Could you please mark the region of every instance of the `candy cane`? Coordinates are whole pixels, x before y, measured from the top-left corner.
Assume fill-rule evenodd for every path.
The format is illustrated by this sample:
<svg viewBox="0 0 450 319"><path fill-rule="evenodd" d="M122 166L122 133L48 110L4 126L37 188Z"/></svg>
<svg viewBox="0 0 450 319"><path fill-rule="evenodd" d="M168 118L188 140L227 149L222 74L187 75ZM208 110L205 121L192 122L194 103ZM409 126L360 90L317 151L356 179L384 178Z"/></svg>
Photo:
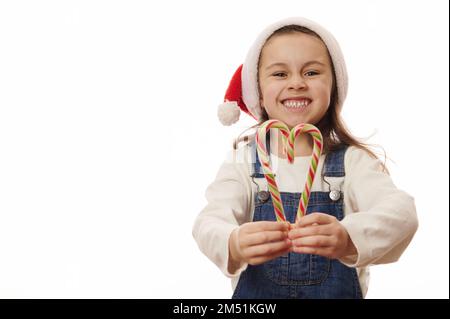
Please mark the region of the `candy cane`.
<svg viewBox="0 0 450 319"><path fill-rule="evenodd" d="M283 150L286 150L288 160L289 164L294 162L294 150L295 140L300 133L309 133L313 139L313 151L304 189L301 195L297 212L297 220L305 215L309 199L312 186L323 146L322 141L322 136L319 130L311 124L303 123L296 126L290 131L286 124L277 120L268 120L258 128L256 136L257 151L264 173L264 175L268 183L277 221L286 221L284 209L279 191L270 163L270 154L268 154L265 144L265 138L267 133L272 127L280 130L282 134Z"/></svg>
<svg viewBox="0 0 450 319"><path fill-rule="evenodd" d="M275 178L274 174L270 165L270 154L267 153L266 144L265 146L266 136L267 132L272 128L276 128L281 130L284 149L289 135L289 129L283 122L276 120L268 120L261 125L258 129L256 136L257 151L264 173L264 175L267 181L273 204L277 221L287 221L284 213L284 209L278 187Z"/></svg>
<svg viewBox="0 0 450 319"><path fill-rule="evenodd" d="M323 149L322 136L319 130L315 126L306 123L302 123L294 127L291 131L289 136L288 147L288 161L293 164L294 158L294 146L295 140L299 134L304 133L308 133L312 136L313 140L313 150L304 188L303 192L302 192L297 212L297 220L305 215L309 200L312 186L315 176L316 171L318 166L319 159Z"/></svg>

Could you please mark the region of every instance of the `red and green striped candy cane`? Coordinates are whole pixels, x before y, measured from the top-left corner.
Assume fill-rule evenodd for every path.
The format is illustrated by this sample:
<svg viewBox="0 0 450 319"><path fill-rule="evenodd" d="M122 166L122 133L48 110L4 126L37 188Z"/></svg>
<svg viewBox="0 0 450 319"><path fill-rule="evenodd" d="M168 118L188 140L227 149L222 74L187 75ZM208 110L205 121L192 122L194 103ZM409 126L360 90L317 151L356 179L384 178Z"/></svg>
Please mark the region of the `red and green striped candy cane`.
<svg viewBox="0 0 450 319"><path fill-rule="evenodd" d="M315 176L316 171L318 166L320 156L322 152L323 146L323 140L321 132L317 129L314 125L306 123L301 123L294 127L290 132L288 140L288 147L287 154L289 163L293 163L294 159L294 148L295 140L297 136L303 133L307 133L311 135L313 139L313 150L309 167L306 178L304 189L301 195L299 204L297 212L297 220L306 215L306 211L308 204L310 196L312 186Z"/></svg>
<svg viewBox="0 0 450 319"><path fill-rule="evenodd" d="M277 184L275 180L275 176L272 169L270 165L270 154L268 154L265 143L266 141L266 134L271 128L275 128L280 130L282 134L283 146L286 147L288 137L290 133L289 129L286 124L280 121L276 120L269 120L265 122L258 128L256 136L256 145L258 154L268 186L270 192L275 213L277 221L287 221L284 213L284 209L279 191Z"/></svg>
<svg viewBox="0 0 450 319"><path fill-rule="evenodd" d="M305 184L304 190L301 195L299 205L297 212L297 220L306 214L306 209L308 204L312 186L323 146L321 133L315 126L307 123L302 123L296 126L291 131L283 122L276 120L268 120L257 129L256 140L258 154L264 173L266 179L268 183L277 221L286 221L283 205L277 184L275 180L275 176L270 165L270 154L268 154L265 143L267 132L272 128L279 129L282 134L283 149L286 151L289 164L294 162L294 151L295 139L302 133L307 133L311 135L313 139L313 150Z"/></svg>

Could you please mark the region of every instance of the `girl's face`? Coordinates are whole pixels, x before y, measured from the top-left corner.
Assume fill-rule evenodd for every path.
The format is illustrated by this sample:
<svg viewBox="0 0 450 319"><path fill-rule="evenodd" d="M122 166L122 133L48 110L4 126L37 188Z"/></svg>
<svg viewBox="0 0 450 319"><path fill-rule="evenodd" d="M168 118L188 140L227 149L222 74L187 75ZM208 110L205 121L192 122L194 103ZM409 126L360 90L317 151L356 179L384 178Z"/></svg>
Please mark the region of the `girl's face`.
<svg viewBox="0 0 450 319"><path fill-rule="evenodd" d="M314 36L298 32L276 35L269 39L264 46L261 53L259 71L260 99L261 106L265 109L270 119L277 119L284 122L291 128L300 123L316 124L325 114L329 106L333 80L331 63L326 46L321 40Z"/></svg>

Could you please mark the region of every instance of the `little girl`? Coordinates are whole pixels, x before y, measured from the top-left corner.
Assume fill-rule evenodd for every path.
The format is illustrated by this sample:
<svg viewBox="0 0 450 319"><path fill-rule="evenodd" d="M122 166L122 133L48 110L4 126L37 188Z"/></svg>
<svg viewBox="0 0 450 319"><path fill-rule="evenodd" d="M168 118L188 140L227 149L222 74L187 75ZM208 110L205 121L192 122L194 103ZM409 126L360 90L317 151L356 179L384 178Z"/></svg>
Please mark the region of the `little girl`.
<svg viewBox="0 0 450 319"><path fill-rule="evenodd" d="M232 159L223 163L215 180L206 191L207 205L198 216L193 227L193 235L203 253L215 263L225 275L232 279L233 298L363 298L367 292L370 265L396 262L415 235L418 224L413 198L395 187L384 166L371 151L347 131L340 114L347 92L347 74L343 55L334 37L320 25L303 18L289 18L271 25L260 34L251 48L244 63L235 73L226 92L225 101L219 108L219 117L223 124L230 125L237 121L241 110L253 117L260 124L269 119L276 119L283 122L291 129L300 123L311 123L321 131L323 138L323 152L320 158L306 213L296 224L295 219L312 152L312 140L307 134L300 135L295 142L295 163L288 163L281 142L281 134L272 129L267 136L267 146L286 215L286 222L276 221L273 205L255 146L254 138L246 138L247 144L235 148Z"/></svg>

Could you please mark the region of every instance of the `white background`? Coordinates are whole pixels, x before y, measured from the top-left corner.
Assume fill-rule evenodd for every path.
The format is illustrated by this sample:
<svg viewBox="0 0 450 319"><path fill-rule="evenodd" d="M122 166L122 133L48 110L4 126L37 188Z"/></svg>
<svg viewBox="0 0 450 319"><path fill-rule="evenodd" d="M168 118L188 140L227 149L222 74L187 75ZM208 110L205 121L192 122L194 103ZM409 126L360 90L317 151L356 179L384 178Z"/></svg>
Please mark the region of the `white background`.
<svg viewBox="0 0 450 319"><path fill-rule="evenodd" d="M204 191L213 179L235 136L253 123L247 115L234 127L222 127L216 117L216 107L222 100L228 82L258 33L269 24L285 17L299 15L315 20L330 30L339 41L346 58L350 80L349 94L342 114L354 134L361 137L373 135L367 142L382 145L391 159L388 165L396 185L415 197L420 226L414 239L398 263L372 267L368 298L449 298L448 157L449 104L448 93L448 1L310 1L181 1L0 1L0 298L230 298L231 283L198 249L191 233L193 221L205 204Z"/></svg>

